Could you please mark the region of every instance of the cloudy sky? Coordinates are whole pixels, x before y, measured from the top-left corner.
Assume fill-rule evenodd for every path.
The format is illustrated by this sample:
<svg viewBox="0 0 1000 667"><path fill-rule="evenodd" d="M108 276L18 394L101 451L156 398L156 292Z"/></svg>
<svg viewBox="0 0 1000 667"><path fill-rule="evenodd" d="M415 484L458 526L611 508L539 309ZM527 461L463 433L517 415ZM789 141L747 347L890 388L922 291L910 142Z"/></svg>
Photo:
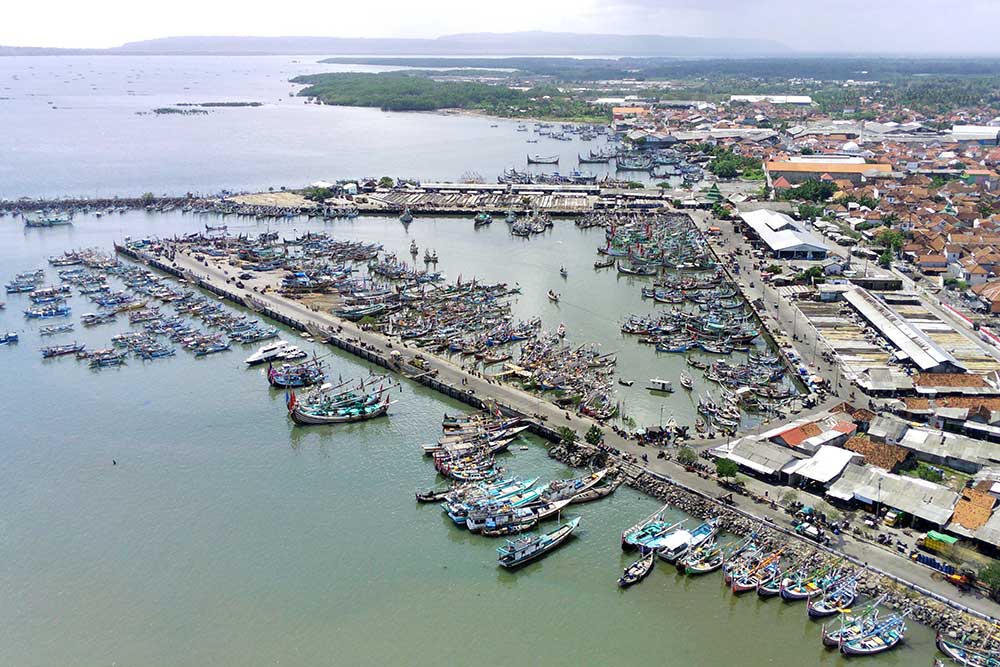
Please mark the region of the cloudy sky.
<svg viewBox="0 0 1000 667"><path fill-rule="evenodd" d="M774 39L801 51L826 51L936 53L1000 53L1000 42L992 37L1000 18L1000 0L875 0L839 0L827 4L795 0L509 0L482 3L475 0L380 0L376 2L344 2L340 0L173 0L156 4L129 0L8 0L0 14L0 46L107 47L144 39L185 35L214 35L388 37L432 37L457 32L538 30L721 37L742 36Z"/></svg>

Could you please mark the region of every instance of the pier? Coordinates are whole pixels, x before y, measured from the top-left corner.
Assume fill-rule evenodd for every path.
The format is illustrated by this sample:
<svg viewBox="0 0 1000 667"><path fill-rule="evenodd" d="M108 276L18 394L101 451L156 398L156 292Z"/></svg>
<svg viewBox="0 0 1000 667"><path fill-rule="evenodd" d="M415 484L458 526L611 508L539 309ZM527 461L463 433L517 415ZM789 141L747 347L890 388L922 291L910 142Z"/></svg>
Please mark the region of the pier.
<svg viewBox="0 0 1000 667"><path fill-rule="evenodd" d="M402 342L362 328L353 323L258 287L236 288L234 279L212 263L202 263L179 251L170 263L159 257L116 245L120 253L270 318L298 331L305 332L369 363L384 368L479 410L489 401L506 414L521 416L531 422L531 432L554 443L561 441L560 427L569 427L580 437L593 425L601 427L604 434L603 451L617 457L631 479L653 477L723 511L733 509L756 520L764 520L775 526L787 525L788 517L780 507L772 508L764 499L764 491L776 489L749 478L750 498L735 496L731 505L718 499L725 493L711 475L684 468L668 458L655 458L656 449L625 438L585 416L563 410L547 401L521 390L464 370L447 359L408 347ZM963 611L970 611L981 617L1000 617L1000 607L989 599L975 598L954 602L955 589L949 584L932 578L927 568L844 533L835 552L894 575L899 584L921 594L929 595ZM690 444L699 447L713 445L720 441L701 441ZM579 441L578 447L589 447Z"/></svg>

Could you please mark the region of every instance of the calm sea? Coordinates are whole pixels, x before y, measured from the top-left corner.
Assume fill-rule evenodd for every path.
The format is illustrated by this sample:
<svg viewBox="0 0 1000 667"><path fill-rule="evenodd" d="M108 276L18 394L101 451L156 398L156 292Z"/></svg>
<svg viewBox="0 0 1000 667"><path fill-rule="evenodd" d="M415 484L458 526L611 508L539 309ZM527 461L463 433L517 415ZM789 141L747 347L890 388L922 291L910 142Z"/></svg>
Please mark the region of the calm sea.
<svg viewBox="0 0 1000 667"><path fill-rule="evenodd" d="M334 71L382 71L384 67L317 64L319 57L115 56L0 57L0 198L74 196L201 193L302 186L316 180L388 175L429 180L457 179L475 173L492 182L505 168L527 169L526 154L560 155L560 166L531 166L537 173L577 170L577 154L604 147L604 141L561 141L516 131L517 121L426 113L387 113L376 109L317 106L291 95L301 88L288 82L296 75ZM149 114L153 108L203 102L261 102L261 108L214 108L209 114L189 116ZM579 165L581 173L608 174L605 165Z"/></svg>

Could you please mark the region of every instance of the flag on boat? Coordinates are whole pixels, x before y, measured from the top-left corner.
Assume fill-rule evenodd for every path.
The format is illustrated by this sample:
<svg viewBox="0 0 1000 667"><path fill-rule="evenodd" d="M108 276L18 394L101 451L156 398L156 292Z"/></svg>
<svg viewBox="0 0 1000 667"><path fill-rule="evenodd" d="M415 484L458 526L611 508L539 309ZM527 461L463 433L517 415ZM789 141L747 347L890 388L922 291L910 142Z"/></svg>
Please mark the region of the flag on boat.
<svg viewBox="0 0 1000 667"><path fill-rule="evenodd" d="M286 406L289 412L293 411L297 401L294 391L288 392L286 390Z"/></svg>

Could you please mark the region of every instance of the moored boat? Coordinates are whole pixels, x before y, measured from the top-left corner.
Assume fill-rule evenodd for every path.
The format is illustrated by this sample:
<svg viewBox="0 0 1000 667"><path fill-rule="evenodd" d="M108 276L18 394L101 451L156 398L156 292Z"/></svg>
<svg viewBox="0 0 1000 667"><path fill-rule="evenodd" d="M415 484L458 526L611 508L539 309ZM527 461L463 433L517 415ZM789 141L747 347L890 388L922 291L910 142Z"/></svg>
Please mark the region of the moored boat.
<svg viewBox="0 0 1000 667"><path fill-rule="evenodd" d="M580 517L577 517L563 524L553 531L535 536L526 536L513 541L508 541L506 545L498 548L498 563L508 569L514 569L540 557L556 549L568 539L580 524Z"/></svg>
<svg viewBox="0 0 1000 667"><path fill-rule="evenodd" d="M647 576L651 572L654 567L656 559L655 550L650 549L640 558L624 569L623 574L618 580L618 587L625 588L639 582Z"/></svg>

